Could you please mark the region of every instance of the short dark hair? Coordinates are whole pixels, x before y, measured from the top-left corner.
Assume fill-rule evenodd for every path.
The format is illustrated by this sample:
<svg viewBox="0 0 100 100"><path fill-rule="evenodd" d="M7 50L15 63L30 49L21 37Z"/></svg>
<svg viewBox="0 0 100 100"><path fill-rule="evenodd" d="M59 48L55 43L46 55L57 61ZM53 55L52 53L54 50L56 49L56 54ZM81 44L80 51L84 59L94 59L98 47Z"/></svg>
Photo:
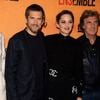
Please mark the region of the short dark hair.
<svg viewBox="0 0 100 100"><path fill-rule="evenodd" d="M95 16L96 17L98 21L98 25L100 25L100 15L97 11L93 10L85 10L82 14L80 18L80 23L79 21L78 30L80 32L84 32L83 26L84 24L84 19L86 18Z"/></svg>
<svg viewBox="0 0 100 100"><path fill-rule="evenodd" d="M43 9L40 5L36 4L31 4L33 5L28 6L25 11L25 17L28 18L30 10L31 11L41 11L42 12L42 16L45 21L45 13Z"/></svg>
<svg viewBox="0 0 100 100"><path fill-rule="evenodd" d="M59 21L62 15L67 14L68 14L72 17L73 23L74 21L74 16L72 12L68 10L62 10L61 12L56 15L56 22L59 23Z"/></svg>

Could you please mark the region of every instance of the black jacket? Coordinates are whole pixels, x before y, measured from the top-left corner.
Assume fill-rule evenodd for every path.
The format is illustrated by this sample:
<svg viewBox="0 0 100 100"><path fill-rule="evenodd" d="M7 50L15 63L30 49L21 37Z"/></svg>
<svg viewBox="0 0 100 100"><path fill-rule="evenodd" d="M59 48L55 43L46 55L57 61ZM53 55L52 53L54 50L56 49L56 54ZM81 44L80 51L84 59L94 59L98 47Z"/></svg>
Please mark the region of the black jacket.
<svg viewBox="0 0 100 100"><path fill-rule="evenodd" d="M82 36L77 39L77 41L79 44L79 49L81 50L80 54L82 58L81 57L83 66L82 70L84 71L82 71L83 75L83 82L84 86L83 84L83 89L85 88L90 89L88 88L96 89L100 89L100 37L98 36L97 35L96 40L94 44L92 46L89 41L85 36L85 35Z"/></svg>
<svg viewBox="0 0 100 100"><path fill-rule="evenodd" d="M37 36L32 36L28 34L25 30L22 31L14 35L9 41L7 49L6 58L5 74L6 82L7 96L7 100L43 100L44 98L45 87L46 79L47 68L46 59L46 55L42 38L41 33L40 31Z"/></svg>
<svg viewBox="0 0 100 100"><path fill-rule="evenodd" d="M78 65L77 61L78 62L76 51L77 51L75 39L69 36L65 37L63 35L59 34L53 34L55 35L50 35L46 37L46 42L47 54L49 66L49 97L54 99L55 100L72 100L72 87L75 81L73 80L75 80L78 73L78 68L77 63Z"/></svg>

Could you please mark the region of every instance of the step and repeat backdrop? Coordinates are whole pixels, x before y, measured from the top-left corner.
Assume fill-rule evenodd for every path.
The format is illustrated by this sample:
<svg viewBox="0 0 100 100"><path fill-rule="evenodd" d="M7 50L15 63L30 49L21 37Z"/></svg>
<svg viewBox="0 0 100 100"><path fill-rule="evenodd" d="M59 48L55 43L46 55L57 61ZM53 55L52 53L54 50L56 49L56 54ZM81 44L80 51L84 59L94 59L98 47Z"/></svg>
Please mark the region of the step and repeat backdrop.
<svg viewBox="0 0 100 100"><path fill-rule="evenodd" d="M83 34L79 32L78 31L79 18L80 18L82 12L87 9L96 10L99 12L100 12L100 0L0 0L0 33L1 31L4 35L5 37L5 46L7 46L8 41L11 36L17 32L25 28L25 24L26 22L24 14L26 7L30 5L31 4L35 3L40 5L44 8L46 15L46 17L47 27L42 29L46 36L47 35L56 33L59 31L56 29L55 22L55 18L56 14L62 10L67 9L67 10L71 10L73 12L75 19L75 23L73 31L71 35L76 38L80 36L81 35ZM100 34L100 30L99 28L98 35Z"/></svg>

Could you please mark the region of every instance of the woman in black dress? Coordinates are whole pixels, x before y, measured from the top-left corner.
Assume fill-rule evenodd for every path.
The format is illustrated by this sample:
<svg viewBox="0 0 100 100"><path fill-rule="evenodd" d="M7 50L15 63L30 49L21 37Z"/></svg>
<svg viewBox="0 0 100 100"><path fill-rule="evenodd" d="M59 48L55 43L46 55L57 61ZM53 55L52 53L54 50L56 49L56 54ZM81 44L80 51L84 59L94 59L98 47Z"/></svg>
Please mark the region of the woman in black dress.
<svg viewBox="0 0 100 100"><path fill-rule="evenodd" d="M70 36L71 33L73 28L74 22L74 17L71 11L67 10L64 10L57 14L56 19L56 25L59 31L59 34L55 34L47 36L46 37L46 46L48 59L49 67L49 88L48 92L49 90L48 96L49 94L49 100L75 100L75 99L72 93L73 91L74 93L75 89L72 89L73 83L74 80L77 73L77 69L76 67L77 63L76 52L76 48L75 39Z"/></svg>

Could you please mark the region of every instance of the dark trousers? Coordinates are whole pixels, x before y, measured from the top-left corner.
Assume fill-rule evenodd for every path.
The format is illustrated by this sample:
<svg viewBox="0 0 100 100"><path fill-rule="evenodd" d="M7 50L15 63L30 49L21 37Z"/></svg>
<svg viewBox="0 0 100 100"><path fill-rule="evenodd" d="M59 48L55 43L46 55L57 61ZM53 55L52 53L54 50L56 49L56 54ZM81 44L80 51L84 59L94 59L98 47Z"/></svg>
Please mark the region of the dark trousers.
<svg viewBox="0 0 100 100"><path fill-rule="evenodd" d="M88 90L86 89L83 90L83 99L81 100L100 100L100 89L92 89L92 88Z"/></svg>

